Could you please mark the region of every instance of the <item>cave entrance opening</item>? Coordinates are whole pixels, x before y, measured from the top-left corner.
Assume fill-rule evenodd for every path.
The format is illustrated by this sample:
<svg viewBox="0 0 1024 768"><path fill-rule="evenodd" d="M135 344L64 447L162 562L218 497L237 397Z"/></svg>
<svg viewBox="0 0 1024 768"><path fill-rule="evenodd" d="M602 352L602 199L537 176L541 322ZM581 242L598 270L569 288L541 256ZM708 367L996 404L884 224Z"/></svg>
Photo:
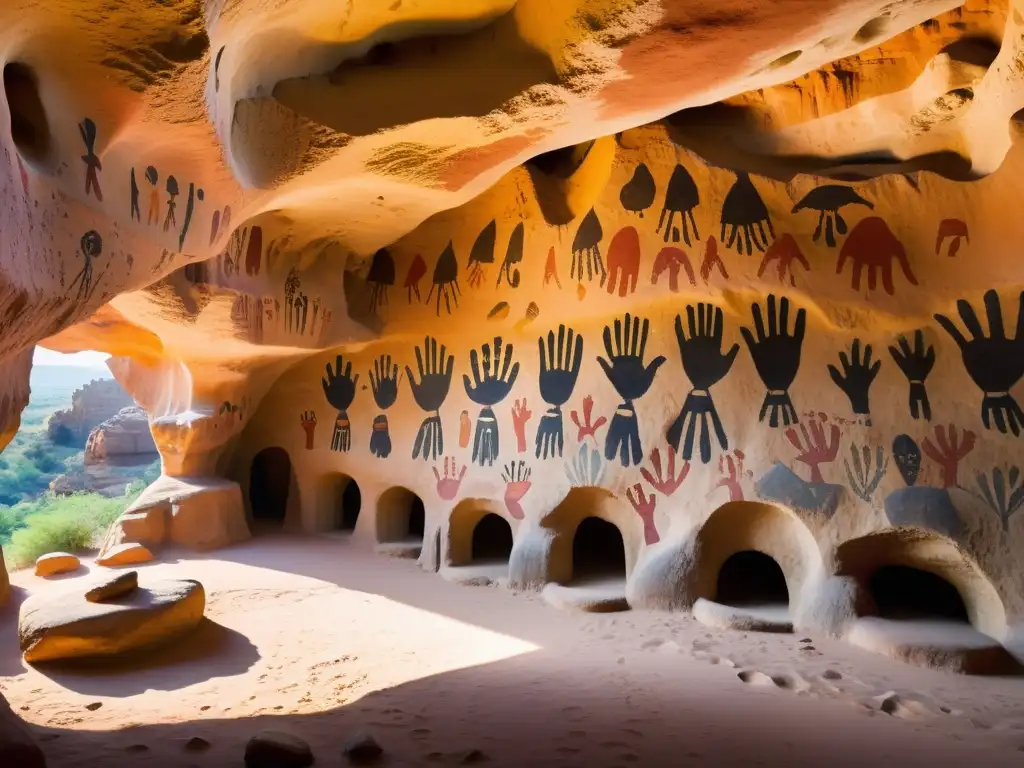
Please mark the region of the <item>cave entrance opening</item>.
<svg viewBox="0 0 1024 768"><path fill-rule="evenodd" d="M262 450L253 459L250 473L249 496L253 520L257 522L283 525L286 515L288 498L292 475L292 465L287 451L279 447L270 447Z"/></svg>

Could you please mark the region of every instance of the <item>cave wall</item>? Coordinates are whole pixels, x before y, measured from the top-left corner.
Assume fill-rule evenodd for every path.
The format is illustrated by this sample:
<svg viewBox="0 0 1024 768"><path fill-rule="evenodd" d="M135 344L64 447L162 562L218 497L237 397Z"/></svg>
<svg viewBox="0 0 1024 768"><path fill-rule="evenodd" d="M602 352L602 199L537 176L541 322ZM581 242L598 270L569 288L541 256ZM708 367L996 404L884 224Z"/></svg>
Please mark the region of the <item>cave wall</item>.
<svg viewBox="0 0 1024 768"><path fill-rule="evenodd" d="M511 579L531 584L561 526L574 527L580 515L557 513L575 487L600 487L611 494L591 511L619 526L629 551L631 600L637 605L686 606L705 591L701 559L723 558L747 544L779 549L778 560L794 574L797 612L810 624L841 624L858 595L844 585L856 568L841 566L837 553L849 543L891 528L911 531L892 556L943 571L976 603L976 622L1003 639L1024 611L1024 586L1015 555L1024 534L1019 460L1022 300L1015 248L1022 224L1005 202L1016 197L1018 147L998 172L975 183L957 183L926 172L848 183L802 175L786 183L715 168L673 142L663 124L651 124L596 143L575 170L591 184L592 209L563 227L547 224L530 168L519 168L467 205L434 216L410 234L364 260L357 277L365 282L348 312L382 328L382 338L317 353L288 369L268 391L234 452L231 474L244 485L253 455L266 446L281 446L291 457L295 478L286 526L309 531L331 529L334 500L320 480L338 472L358 481L364 503L356 536L375 540L375 499L394 486L408 487L427 504L424 565L433 562L430 530L445 529L461 499L500 499L517 530ZM704 521L739 503L750 505L712 538L725 543L698 545ZM552 371L548 344L569 372ZM441 371L440 383L422 381L425 372ZM560 566L541 565L541 582Z"/></svg>

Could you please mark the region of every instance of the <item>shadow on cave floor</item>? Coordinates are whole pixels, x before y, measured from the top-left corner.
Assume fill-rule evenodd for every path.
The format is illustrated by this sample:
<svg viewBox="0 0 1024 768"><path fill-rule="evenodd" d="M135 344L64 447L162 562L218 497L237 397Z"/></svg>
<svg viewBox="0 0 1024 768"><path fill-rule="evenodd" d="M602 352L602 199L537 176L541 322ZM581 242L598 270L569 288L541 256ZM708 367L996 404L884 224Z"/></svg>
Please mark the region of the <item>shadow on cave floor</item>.
<svg viewBox="0 0 1024 768"><path fill-rule="evenodd" d="M1020 683L1002 679L972 680L914 668L817 637L814 655L796 645L798 636L758 637L744 633L710 632L685 615L638 612L598 616L555 611L536 594L455 586L409 561L377 556L355 540L280 534L204 555L176 552L179 561L144 566L149 575L199 578L208 588L208 616L226 629L213 678L207 661L190 661L189 649L209 648L201 635L149 658L170 665L104 679L78 674L68 680L31 671L0 681L7 697L40 737L52 768L87 766L238 766L247 740L263 727L291 731L311 742L319 766L342 766L341 745L351 731L372 731L391 757L383 765L455 765L453 754L476 748L495 766L608 766L685 764L698 765L863 765L883 762L1008 765L1018 760ZM894 690L923 702L928 715L908 724L882 713L877 698ZM206 751L188 752L184 744L195 736L211 743ZM97 711L86 711L87 696L106 697ZM821 677L826 668L841 672L841 679ZM939 705L951 705L955 716L940 713Z"/></svg>
<svg viewBox="0 0 1024 768"><path fill-rule="evenodd" d="M458 765L467 750L480 750L492 766L738 765L785 766L862 766L895 760L918 765L1011 765L1014 755L960 745L936 732L925 735L892 718L870 718L791 696L773 700L710 668L682 680L666 681L665 660L653 655L627 672L603 659L583 656L568 664L564 656L542 652L420 679L370 694L331 711L305 715L260 715L246 718L198 717L189 722L137 726L113 732L48 730L42 734L50 768L154 766L240 766L246 740L262 729L284 730L304 738L313 748L317 766L344 766L340 751L345 738L356 731L369 730L387 751L386 766ZM185 751L185 742L198 736L211 746L200 754Z"/></svg>

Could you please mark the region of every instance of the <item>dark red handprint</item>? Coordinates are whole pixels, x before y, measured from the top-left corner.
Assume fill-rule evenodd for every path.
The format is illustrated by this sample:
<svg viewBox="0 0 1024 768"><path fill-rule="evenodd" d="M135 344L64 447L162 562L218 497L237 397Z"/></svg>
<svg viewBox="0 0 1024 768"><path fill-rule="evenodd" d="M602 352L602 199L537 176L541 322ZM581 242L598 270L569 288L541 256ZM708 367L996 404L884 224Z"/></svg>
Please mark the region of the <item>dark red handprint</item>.
<svg viewBox="0 0 1024 768"><path fill-rule="evenodd" d="M317 422L315 412L311 410L302 412L300 416L300 422L306 436L305 446L306 450L312 450L314 447L314 436Z"/></svg>
<svg viewBox="0 0 1024 768"><path fill-rule="evenodd" d="M528 408L526 398L521 400L517 399L512 409L512 415L514 430L517 442L517 453L525 453L527 449L526 438L526 426L533 414Z"/></svg>
<svg viewBox="0 0 1024 768"><path fill-rule="evenodd" d="M724 264L718 254L718 247L717 242L713 236L710 236L707 241L704 255L700 270L701 277L706 285L712 273L716 267L726 281L729 277Z"/></svg>
<svg viewBox="0 0 1024 768"><path fill-rule="evenodd" d="M951 238L951 242L948 254L949 259L955 257L959 250L962 239L969 244L969 236L967 224L961 220L957 219L945 219L940 223L937 236L935 250L936 255L940 255L943 243L947 238Z"/></svg>
<svg viewBox="0 0 1024 768"><path fill-rule="evenodd" d="M543 282L544 286L553 280L558 289L562 288L557 271L556 251L553 245L549 250L546 262Z"/></svg>
<svg viewBox="0 0 1024 768"><path fill-rule="evenodd" d="M418 302L422 301L419 289L419 283L426 273L427 268L425 260L420 255L416 255L408 270L404 285L407 290L407 295L408 303L412 304L412 298L414 294Z"/></svg>
<svg viewBox="0 0 1024 768"><path fill-rule="evenodd" d="M862 272L866 266L868 273L868 290L875 291L877 280L880 271L884 289L890 295L894 294L893 273L893 258L897 261L909 283L916 286L918 282L910 267L904 247L894 235L884 220L879 217L869 217L860 221L849 234L840 251L840 256L837 263L836 274L841 274L848 258L853 261L852 289L860 291Z"/></svg>
<svg viewBox="0 0 1024 768"><path fill-rule="evenodd" d="M941 470L943 488L958 487L958 471L959 463L974 449L976 437L975 433L966 429L958 436L956 426L951 425L947 428L940 425L934 428L936 443L932 442L931 438L925 438L922 445L923 451L928 457L938 464Z"/></svg>
<svg viewBox="0 0 1024 768"><path fill-rule="evenodd" d="M607 255L607 274L602 276L602 286L607 279L606 289L609 295L613 294L618 284L618 295L622 297L635 292L639 273L641 255L639 234L635 228L630 226L622 229L613 237Z"/></svg>
<svg viewBox="0 0 1024 768"><path fill-rule="evenodd" d="M645 543L651 545L657 543L660 539L655 523L654 516L656 505L656 498L653 494L646 496L640 483L636 483L632 489L627 489L626 494L628 500L643 522Z"/></svg>
<svg viewBox="0 0 1024 768"><path fill-rule="evenodd" d="M684 461L678 476L675 470L676 456L675 451L669 451L666 469L667 475L663 475L662 461L659 449L655 448L651 451L650 458L653 468L653 473L644 466L640 471L642 476L652 488L667 497L671 496L682 484L688 476L690 466L688 461Z"/></svg>
<svg viewBox="0 0 1024 768"><path fill-rule="evenodd" d="M745 455L739 450L735 450L730 454L722 455L719 460L719 471L722 476L716 484L715 488L728 488L730 501L744 501L744 492L740 481L752 478L752 472L744 470Z"/></svg>
<svg viewBox="0 0 1024 768"><path fill-rule="evenodd" d="M820 468L821 464L830 463L836 459L840 445L840 430L838 425L831 423L827 440L825 436L824 426L822 422L813 418L798 425L800 435L797 434L797 428L788 429L785 434L790 443L801 453L797 456L796 460L807 465L810 470L810 483L823 483L824 481Z"/></svg>
<svg viewBox="0 0 1024 768"><path fill-rule="evenodd" d="M793 268L795 264L799 264L806 271L810 271L810 265L800 250L795 238L790 233L785 233L771 244L762 260L757 277L762 278L770 263L777 262L775 266L779 282L784 285L788 279L790 286L795 287L796 283Z"/></svg>
<svg viewBox="0 0 1024 768"><path fill-rule="evenodd" d="M655 259L652 271L651 284L656 285L660 276L667 271L669 280L669 290L678 293L679 287L678 275L681 267L685 272L692 287L697 285L694 273L686 253L679 248L667 246L658 253Z"/></svg>
<svg viewBox="0 0 1024 768"><path fill-rule="evenodd" d="M587 436L594 436L596 440L596 431L607 422L607 418L603 416L599 417L596 422L591 422L594 403L593 397L588 395L584 398L583 405L583 423L581 424L576 410L572 410L569 416L578 429L578 442L582 442Z"/></svg>

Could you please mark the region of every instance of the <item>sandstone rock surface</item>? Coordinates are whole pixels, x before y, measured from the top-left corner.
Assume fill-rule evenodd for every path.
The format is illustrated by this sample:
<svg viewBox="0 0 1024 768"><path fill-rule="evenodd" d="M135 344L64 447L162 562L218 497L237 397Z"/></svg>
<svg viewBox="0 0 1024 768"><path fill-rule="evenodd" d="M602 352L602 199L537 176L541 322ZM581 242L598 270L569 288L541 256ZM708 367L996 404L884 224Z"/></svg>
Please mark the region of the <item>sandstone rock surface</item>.
<svg viewBox="0 0 1024 768"><path fill-rule="evenodd" d="M129 593L137 589L138 585L138 571L128 571L106 577L95 583L84 594L86 600L90 602L101 603Z"/></svg>
<svg viewBox="0 0 1024 768"><path fill-rule="evenodd" d="M116 656L164 643L186 634L197 626L204 616L205 594L202 584L192 580L155 580L113 601L100 603L88 602L79 589L56 595L41 594L30 597L21 606L18 626L20 647L26 661L33 663L63 659Z"/></svg>
<svg viewBox="0 0 1024 768"><path fill-rule="evenodd" d="M40 556L35 563L35 574L38 576L50 576L70 572L79 568L81 564L79 558L73 554L61 552L54 552Z"/></svg>
<svg viewBox="0 0 1024 768"><path fill-rule="evenodd" d="M155 559L154 555L145 545L130 542L129 543L119 544L104 551L97 557L96 564L111 567L149 562Z"/></svg>
<svg viewBox="0 0 1024 768"><path fill-rule="evenodd" d="M104 421L91 430L86 442L84 460L86 465L105 462L130 463L144 463L152 460L157 453L146 412L137 406L130 406L120 410L112 417Z"/></svg>
<svg viewBox="0 0 1024 768"><path fill-rule="evenodd" d="M115 379L95 379L90 383L75 391L72 397L72 406L68 409L57 411L50 418L47 425L48 434L51 440L62 445L84 446L91 432L99 425L110 419L123 409L133 405L133 399Z"/></svg>
<svg viewBox="0 0 1024 768"><path fill-rule="evenodd" d="M11 768L45 768L46 762L44 755L32 736L27 726L14 712L4 696L0 693L0 765L7 766Z"/></svg>

